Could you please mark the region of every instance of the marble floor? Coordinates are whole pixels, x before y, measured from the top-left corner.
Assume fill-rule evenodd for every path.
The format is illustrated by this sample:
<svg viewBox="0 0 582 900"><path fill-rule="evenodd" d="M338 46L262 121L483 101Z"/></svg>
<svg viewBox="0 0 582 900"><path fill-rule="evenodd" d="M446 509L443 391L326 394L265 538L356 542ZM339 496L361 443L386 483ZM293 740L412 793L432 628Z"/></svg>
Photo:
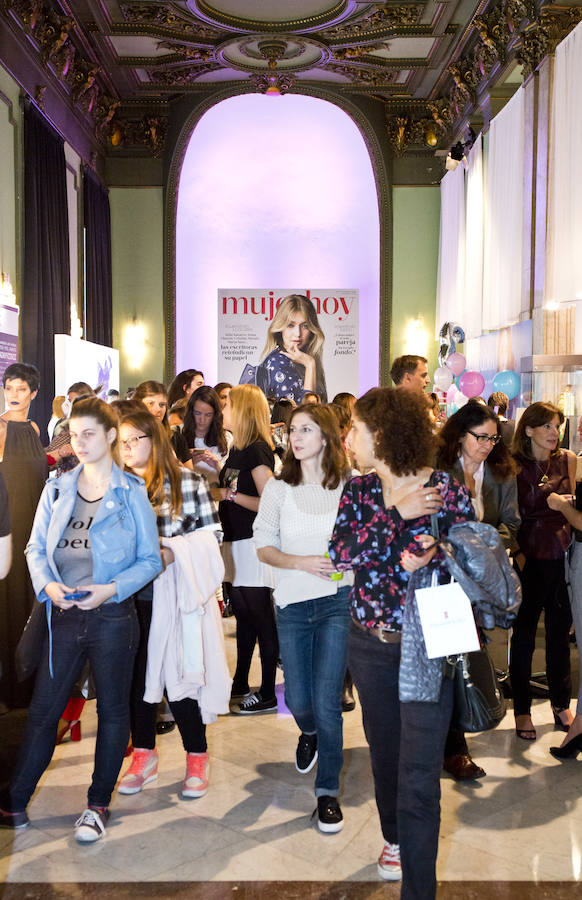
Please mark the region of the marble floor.
<svg viewBox="0 0 582 900"><path fill-rule="evenodd" d="M80 847L73 839L72 824L84 806L86 787L91 773L96 723L94 704L87 704L83 718L83 741L60 745L28 809L33 826L20 833L0 832L0 882L4 882L4 897L20 896L15 886L61 885L65 896L86 896L82 890L66 891L65 887L87 883L120 886L141 885L140 897L146 881L165 887L157 896L180 894L185 883L229 882L228 895L249 896L250 882L271 885L266 892L257 887L252 896L337 896L329 882L354 882L350 897L374 898L380 886L374 863L382 844L360 708L344 715L345 757L341 798L346 827L337 835L320 835L312 821L314 772L301 777L293 765L298 730L284 705L282 675L278 676L279 713L253 717L225 716L208 729L212 784L206 797L184 802L178 795L184 768L184 754L177 731L159 738L160 778L137 796L115 796L107 837L98 844ZM471 754L488 771L485 780L462 785L444 775L438 876L449 897L582 897L582 762L559 763L550 756L548 748L562 739L553 729L549 702L538 701L533 712L539 738L532 745L515 739L511 710L497 730L470 738ZM229 656L234 653L234 619L224 620ZM399 896L398 886L382 885L382 897ZM313 894L306 883L327 883L326 891ZM186 896L223 897L227 894L208 890ZM305 882L305 890L289 891L297 882ZM500 883L511 883L507 893L499 893ZM252 673L258 683L257 662Z"/></svg>

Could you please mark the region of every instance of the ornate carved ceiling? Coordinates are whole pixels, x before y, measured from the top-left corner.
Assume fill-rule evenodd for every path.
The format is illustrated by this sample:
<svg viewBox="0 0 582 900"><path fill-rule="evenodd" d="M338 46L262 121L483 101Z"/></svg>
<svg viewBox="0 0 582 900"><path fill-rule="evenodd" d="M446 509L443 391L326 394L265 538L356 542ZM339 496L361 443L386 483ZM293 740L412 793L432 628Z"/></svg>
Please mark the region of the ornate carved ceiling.
<svg viewBox="0 0 582 900"><path fill-rule="evenodd" d="M310 82L341 93L369 95L386 107L388 135L396 154L411 148L446 146L483 102L483 96L499 78L520 64L527 75L580 18L582 0L573 0L562 5L540 5L539 0L389 0L383 3L360 0L179 0L0 0L2 23L66 94L77 112L90 119L97 139L108 147L141 143L155 153L161 152L166 124L161 113L186 93L210 92L230 82L236 90L258 90L270 93L306 90Z"/></svg>

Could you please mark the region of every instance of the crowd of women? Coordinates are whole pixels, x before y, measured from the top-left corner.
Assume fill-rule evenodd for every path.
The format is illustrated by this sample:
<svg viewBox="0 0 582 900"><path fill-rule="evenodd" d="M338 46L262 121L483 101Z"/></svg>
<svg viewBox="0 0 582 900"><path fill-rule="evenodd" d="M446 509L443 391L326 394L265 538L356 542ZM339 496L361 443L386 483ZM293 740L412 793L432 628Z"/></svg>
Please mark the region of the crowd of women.
<svg viewBox="0 0 582 900"><path fill-rule="evenodd" d="M436 421L425 395L426 359L405 356L393 366L394 388L374 388L358 399L346 392L325 405L313 392L315 373L299 402L271 403L256 384L206 386L201 371L180 372L170 387L146 380L126 399L105 403L84 383L73 384L51 442L44 448L28 413L39 386L35 366L14 363L3 374L7 410L0 419L0 555L0 575L6 574L12 532L13 566L1 583L2 699L5 709L31 704L20 757L2 803L0 825L18 829L28 824L26 808L60 738L80 716L76 686L89 666L98 715L94 770L85 809L74 826L78 842L92 842L105 835L111 799L126 755L131 757L118 786L119 793L136 794L157 777L156 714L164 690L187 754L181 797L198 798L208 791L210 772L206 727L220 714L253 715L277 711L275 680L279 660L284 671L285 701L298 727L295 767L303 775L315 767L316 825L325 834L341 831L342 693L347 668L360 698L383 840L377 868L382 879L402 881L402 898L435 897L442 767L459 779L485 776L453 721L453 682L444 676L436 702L400 702L399 673L405 603L411 575L427 566L438 584L449 580L444 555L434 539L434 518L442 537L458 522L477 519L496 528L520 575L523 597L511 638L510 672L517 739L533 742L537 735L531 712L530 676L538 620L544 611L548 686L556 727L568 733L552 753L560 759L582 751L582 711L572 718L569 653L572 616L567 580L571 580L575 624L582 630L582 564L571 531L582 526L582 513L576 506L575 455L559 447L562 411L548 402L533 403L520 417L509 449L503 437L506 421L488 404L472 399L445 422ZM40 652L34 681L18 681L14 655L33 603L42 611ZM219 607L225 597L236 617L236 668L231 681L226 665ZM253 690L248 675L258 641L262 683ZM61 473L45 481L48 466Z"/></svg>

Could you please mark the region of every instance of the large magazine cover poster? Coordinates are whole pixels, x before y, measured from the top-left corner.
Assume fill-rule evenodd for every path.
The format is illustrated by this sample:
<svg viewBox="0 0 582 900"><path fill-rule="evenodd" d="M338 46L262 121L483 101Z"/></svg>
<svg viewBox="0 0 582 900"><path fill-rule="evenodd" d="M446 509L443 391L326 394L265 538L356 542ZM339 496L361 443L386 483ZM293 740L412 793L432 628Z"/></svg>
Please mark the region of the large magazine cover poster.
<svg viewBox="0 0 582 900"><path fill-rule="evenodd" d="M287 397L299 403L306 391L314 391L320 395L322 402L329 402L337 392L348 391L358 396L358 350L359 290L305 289L228 289L218 290L218 375L220 382L257 384L268 396L277 399Z"/></svg>

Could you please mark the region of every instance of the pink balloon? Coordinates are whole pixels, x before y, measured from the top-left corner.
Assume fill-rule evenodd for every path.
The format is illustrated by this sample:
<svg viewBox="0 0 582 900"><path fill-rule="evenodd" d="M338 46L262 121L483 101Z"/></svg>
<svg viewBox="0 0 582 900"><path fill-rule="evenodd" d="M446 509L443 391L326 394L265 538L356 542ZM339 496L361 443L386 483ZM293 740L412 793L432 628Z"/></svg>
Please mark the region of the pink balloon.
<svg viewBox="0 0 582 900"><path fill-rule="evenodd" d="M466 371L460 376L459 385L462 392L466 397L470 398L478 396L482 393L485 385L484 377L479 372L473 371Z"/></svg>
<svg viewBox="0 0 582 900"><path fill-rule="evenodd" d="M453 383L447 391L446 395L446 399L447 403L455 403L455 399L457 394L459 393L457 389L455 384Z"/></svg>
<svg viewBox="0 0 582 900"><path fill-rule="evenodd" d="M457 376L464 372L466 365L466 359L462 354L455 352L448 357L445 363L448 368Z"/></svg>

